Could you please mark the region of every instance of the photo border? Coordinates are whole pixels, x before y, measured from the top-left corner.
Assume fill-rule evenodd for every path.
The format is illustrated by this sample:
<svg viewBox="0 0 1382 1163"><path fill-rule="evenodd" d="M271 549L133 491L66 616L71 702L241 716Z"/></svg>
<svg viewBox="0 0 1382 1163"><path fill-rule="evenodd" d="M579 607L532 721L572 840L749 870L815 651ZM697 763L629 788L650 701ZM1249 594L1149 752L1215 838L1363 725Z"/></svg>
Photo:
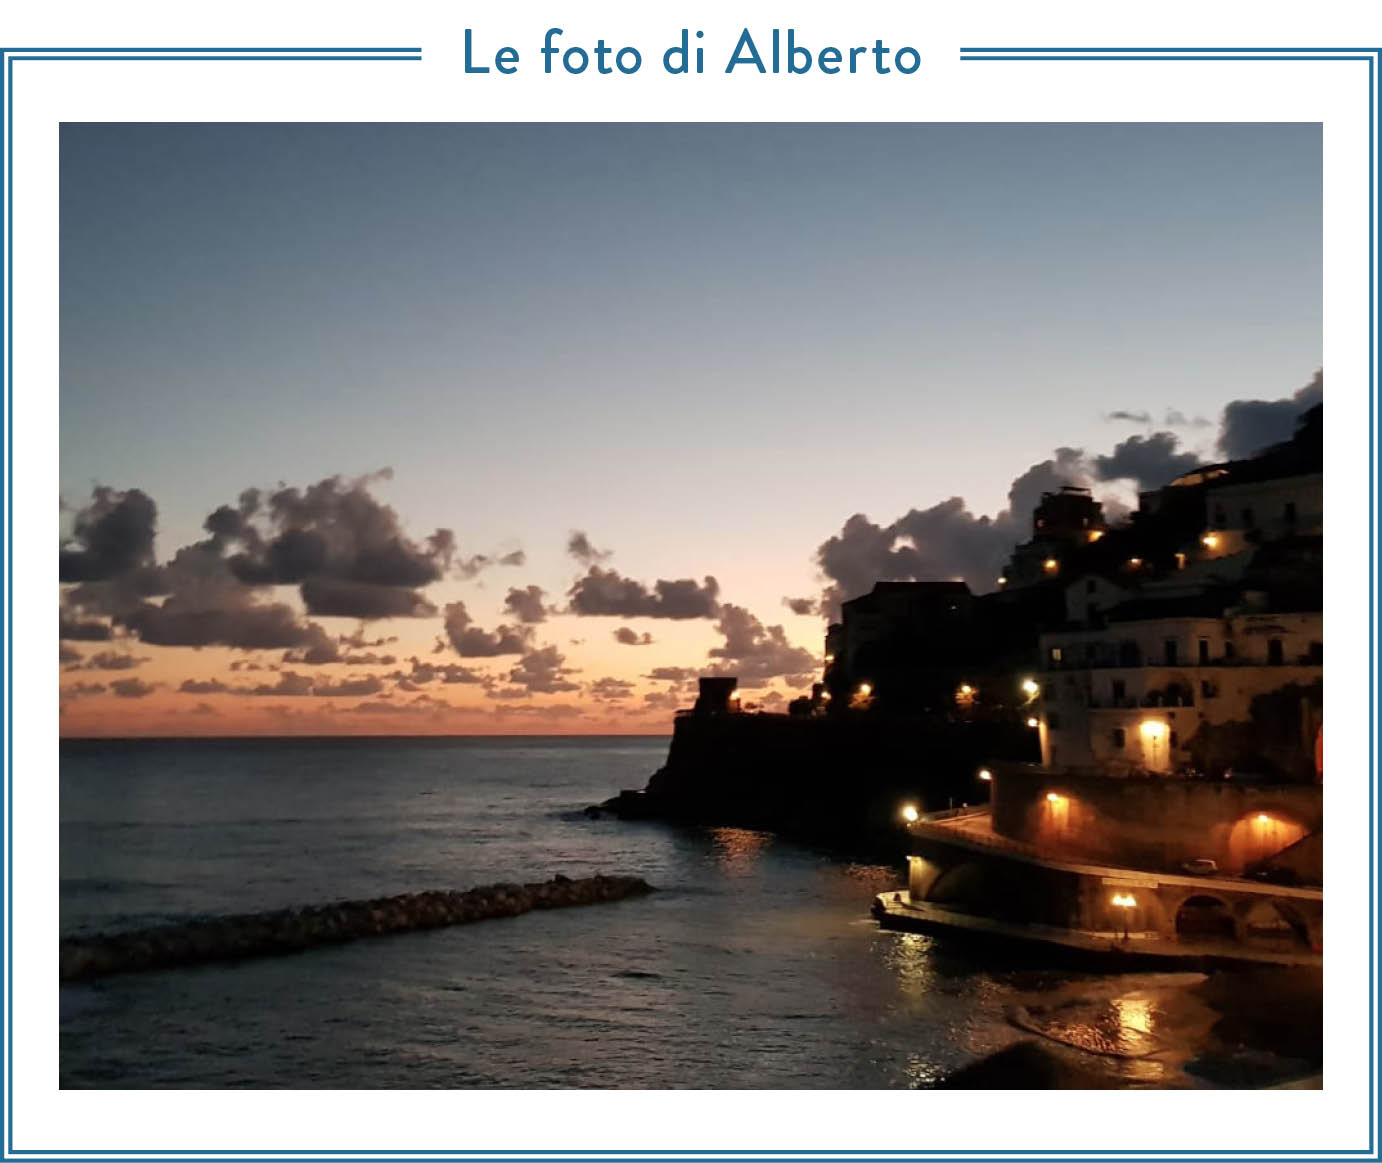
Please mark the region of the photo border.
<svg viewBox="0 0 1382 1163"><path fill-rule="evenodd" d="M879 1159L1010 1158L1299 1158L1307 1152L1280 1149L1190 1150L946 1150L676 1150L408 1150L395 1152L359 1149L237 1150L229 1149L72 1151L59 1149L16 1150L13 1143L13 750L13 249L13 116L16 63L51 60L151 61L162 60L287 61L421 61L422 48L293 48L235 47L191 48L0 48L5 73L0 108L4 139L4 329L5 459L3 516L5 555L4 783L5 891L3 898L5 945L4 1153L6 1158L293 1158L307 1156L346 1158L578 1159L799 1158ZM1378 215L1376 169L1378 149L1377 48L1170 48L960 47L961 62L1048 61L1335 61L1368 64L1369 484L1369 723L1368 727L1369 867L1368 1147L1316 1152L1318 1158L1377 1157L1376 1115L1377 919L1376 811L1376 535L1377 263Z"/></svg>

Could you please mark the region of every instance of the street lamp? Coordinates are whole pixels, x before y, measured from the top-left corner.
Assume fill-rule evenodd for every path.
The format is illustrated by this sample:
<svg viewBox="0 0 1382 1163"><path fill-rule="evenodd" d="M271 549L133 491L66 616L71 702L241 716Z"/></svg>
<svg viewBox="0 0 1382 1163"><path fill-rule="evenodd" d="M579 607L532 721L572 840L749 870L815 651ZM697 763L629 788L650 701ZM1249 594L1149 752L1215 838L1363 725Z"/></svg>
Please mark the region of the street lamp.
<svg viewBox="0 0 1382 1163"><path fill-rule="evenodd" d="M1033 678L1027 677L1021 681L1020 688L1025 695L1030 699L1035 697L1040 692L1040 686Z"/></svg>
<svg viewBox="0 0 1382 1163"><path fill-rule="evenodd" d="M991 771L987 769L980 769L977 774L977 778L981 781L986 782L991 782L993 777Z"/></svg>
<svg viewBox="0 0 1382 1163"><path fill-rule="evenodd" d="M1123 938L1125 942L1129 939L1130 912L1137 906L1136 897L1129 893L1116 893L1112 898L1112 904L1123 910L1124 920L1124 931Z"/></svg>
<svg viewBox="0 0 1382 1163"><path fill-rule="evenodd" d="M919 812L915 805L908 803L903 806L901 810L901 815L908 824L916 822L919 818Z"/></svg>

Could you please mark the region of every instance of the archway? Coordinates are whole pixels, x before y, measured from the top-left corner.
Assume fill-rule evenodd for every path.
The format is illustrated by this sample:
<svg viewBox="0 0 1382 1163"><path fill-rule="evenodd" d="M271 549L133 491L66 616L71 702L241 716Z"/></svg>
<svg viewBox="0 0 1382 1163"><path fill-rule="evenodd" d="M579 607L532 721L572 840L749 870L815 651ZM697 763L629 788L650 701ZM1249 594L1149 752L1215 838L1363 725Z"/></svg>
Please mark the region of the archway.
<svg viewBox="0 0 1382 1163"><path fill-rule="evenodd" d="M1224 901L1208 895L1192 895L1180 904L1175 917L1175 931L1178 939L1190 941L1205 940L1234 940L1236 933L1233 917Z"/></svg>
<svg viewBox="0 0 1382 1163"><path fill-rule="evenodd" d="M1310 942L1307 925L1290 906L1274 900L1261 899L1251 902L1242 914L1241 932L1245 942L1272 948L1309 948Z"/></svg>
<svg viewBox="0 0 1382 1163"><path fill-rule="evenodd" d="M1288 815L1274 808L1246 813L1233 824L1228 837L1226 871L1237 873L1269 859L1304 837L1309 829Z"/></svg>

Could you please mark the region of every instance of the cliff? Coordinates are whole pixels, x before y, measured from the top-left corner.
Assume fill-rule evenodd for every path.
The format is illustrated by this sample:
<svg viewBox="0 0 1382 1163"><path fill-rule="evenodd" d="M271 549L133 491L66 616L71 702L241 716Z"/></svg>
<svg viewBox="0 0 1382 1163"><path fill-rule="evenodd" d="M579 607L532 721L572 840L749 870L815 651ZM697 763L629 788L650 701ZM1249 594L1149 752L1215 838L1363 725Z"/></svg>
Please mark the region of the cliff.
<svg viewBox="0 0 1382 1163"><path fill-rule="evenodd" d="M761 714L682 714L677 716L667 759L642 792L624 792L600 807L624 817L760 829L862 856L890 859L905 853L906 840L898 815L903 803L913 803L922 811L985 800L988 786L977 779L978 769L994 759L1033 761L1040 757L1035 733L1014 724L985 721L953 721L857 715L824 718Z"/></svg>

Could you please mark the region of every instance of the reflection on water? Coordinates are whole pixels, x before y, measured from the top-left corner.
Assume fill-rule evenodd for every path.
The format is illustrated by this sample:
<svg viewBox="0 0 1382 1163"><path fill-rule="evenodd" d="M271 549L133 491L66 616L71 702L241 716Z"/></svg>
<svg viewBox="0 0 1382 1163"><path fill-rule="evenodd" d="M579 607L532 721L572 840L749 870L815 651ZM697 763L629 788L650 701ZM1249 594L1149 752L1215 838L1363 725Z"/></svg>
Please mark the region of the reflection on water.
<svg viewBox="0 0 1382 1163"><path fill-rule="evenodd" d="M773 837L770 833L730 827L710 828L713 857L724 876L741 877L752 875L759 860L770 844Z"/></svg>

